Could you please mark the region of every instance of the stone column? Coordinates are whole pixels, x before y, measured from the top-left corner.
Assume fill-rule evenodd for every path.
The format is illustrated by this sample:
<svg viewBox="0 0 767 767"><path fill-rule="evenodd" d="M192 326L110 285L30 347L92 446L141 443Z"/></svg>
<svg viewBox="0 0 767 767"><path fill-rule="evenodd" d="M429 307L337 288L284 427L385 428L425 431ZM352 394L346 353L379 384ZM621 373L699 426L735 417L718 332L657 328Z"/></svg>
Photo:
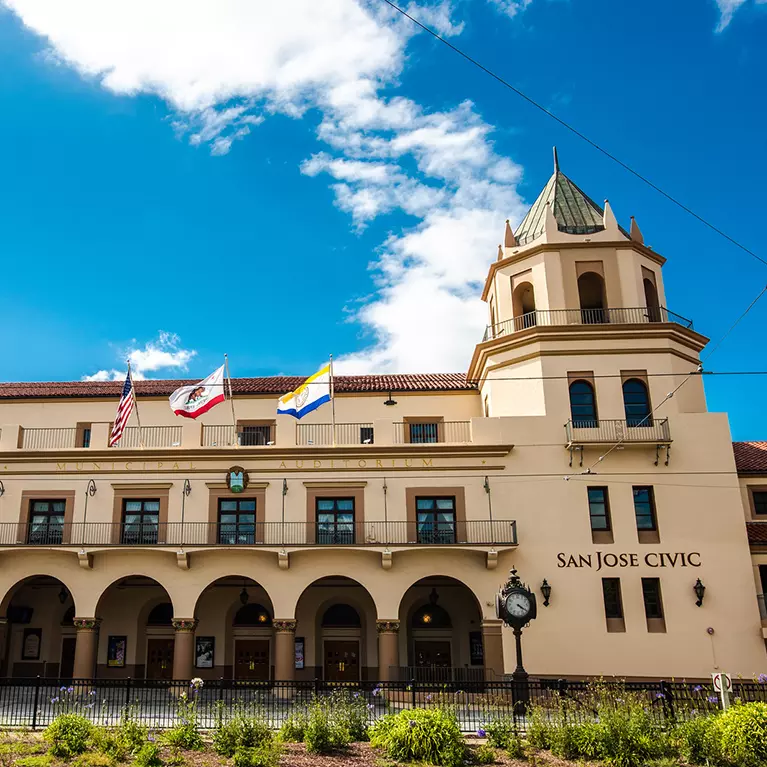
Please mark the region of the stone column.
<svg viewBox="0 0 767 767"><path fill-rule="evenodd" d="M100 619L96 618L82 618L76 617L73 621L76 631L76 643L73 670L74 679L91 679L95 677L97 658L98 638Z"/></svg>
<svg viewBox="0 0 767 767"><path fill-rule="evenodd" d="M505 671L502 632L502 621L497 619L489 619L482 622L482 629L484 656L485 677L489 680L496 678L502 678Z"/></svg>
<svg viewBox="0 0 767 767"><path fill-rule="evenodd" d="M296 621L292 619L285 620L273 620L273 626L275 633L275 681L292 681L295 677L295 641Z"/></svg>
<svg viewBox="0 0 767 767"><path fill-rule="evenodd" d="M172 623L175 633L174 641L173 680L190 680L194 675L195 632L198 621L193 618L173 618Z"/></svg>
<svg viewBox="0 0 767 767"><path fill-rule="evenodd" d="M386 682L392 680L392 669L399 667L399 631L400 625L399 621L393 620L389 621L385 620L377 620L376 625L378 636L378 681Z"/></svg>

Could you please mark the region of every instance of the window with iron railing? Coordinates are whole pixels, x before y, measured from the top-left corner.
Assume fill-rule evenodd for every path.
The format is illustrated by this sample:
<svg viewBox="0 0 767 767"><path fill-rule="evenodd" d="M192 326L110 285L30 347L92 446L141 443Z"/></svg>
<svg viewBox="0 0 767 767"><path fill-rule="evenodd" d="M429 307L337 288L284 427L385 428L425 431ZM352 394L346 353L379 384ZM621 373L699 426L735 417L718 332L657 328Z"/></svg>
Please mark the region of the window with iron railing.
<svg viewBox="0 0 767 767"><path fill-rule="evenodd" d="M360 429L360 444L374 444L374 428L371 426L361 426Z"/></svg>
<svg viewBox="0 0 767 767"><path fill-rule="evenodd" d="M317 530L316 537L317 543L323 545L346 544L353 544L355 540L354 532L355 528L355 517L354 498L316 498L316 518Z"/></svg>
<svg viewBox="0 0 767 767"><path fill-rule="evenodd" d="M219 502L219 524L218 543L226 545L235 545L254 544L256 540L256 498L230 500L221 498Z"/></svg>
<svg viewBox="0 0 767 767"><path fill-rule="evenodd" d="M417 542L423 544L448 544L456 542L456 514L455 509L456 505L454 496L448 497L416 497L416 516Z"/></svg>
<svg viewBox="0 0 767 767"><path fill-rule="evenodd" d="M409 429L410 443L418 444L435 443L439 442L439 428L440 424L437 422L424 422L422 423L410 423L406 425Z"/></svg>
<svg viewBox="0 0 767 767"><path fill-rule="evenodd" d="M159 535L159 519L160 503L159 499L143 500L134 500L124 499L123 504L123 519L121 535L121 543L127 545L152 545L158 543Z"/></svg>
<svg viewBox="0 0 767 767"><path fill-rule="evenodd" d="M27 538L27 543L34 545L55 545L63 543L63 536L66 504L65 500L32 500L30 504L30 511Z"/></svg>
<svg viewBox="0 0 767 767"><path fill-rule="evenodd" d="M239 428L239 444L242 446L251 446L266 445L272 442L272 426L268 424L260 425L244 425Z"/></svg>

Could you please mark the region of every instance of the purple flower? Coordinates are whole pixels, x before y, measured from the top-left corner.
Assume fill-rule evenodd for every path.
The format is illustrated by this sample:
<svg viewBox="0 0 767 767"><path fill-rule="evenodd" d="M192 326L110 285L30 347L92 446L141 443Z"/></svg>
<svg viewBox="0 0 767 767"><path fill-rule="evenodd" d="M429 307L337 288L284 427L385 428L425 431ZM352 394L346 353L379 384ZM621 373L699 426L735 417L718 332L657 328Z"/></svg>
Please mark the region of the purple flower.
<svg viewBox="0 0 767 767"><path fill-rule="evenodd" d="M147 738L149 742L155 742L155 738L151 733L149 734L148 734Z"/></svg>
<svg viewBox="0 0 767 767"><path fill-rule="evenodd" d="M58 703L60 699L57 697L55 697L51 699L51 703L54 704Z"/></svg>
<svg viewBox="0 0 767 767"><path fill-rule="evenodd" d="M767 674L762 673L758 676L757 680L758 682L763 684L767 683Z"/></svg>
<svg viewBox="0 0 767 767"><path fill-rule="evenodd" d="M67 693L71 693L70 694L74 692L74 688L70 686L70 687L67 688Z"/></svg>
<svg viewBox="0 0 767 767"><path fill-rule="evenodd" d="M432 700L432 696L431 694L427 694L425 698L426 702L430 702Z"/></svg>
<svg viewBox="0 0 767 767"><path fill-rule="evenodd" d="M486 730L480 727L477 731L477 736L480 738L485 738L486 736Z"/></svg>
<svg viewBox="0 0 767 767"><path fill-rule="evenodd" d="M60 687L60 689L61 692L66 692L67 690L68 689L64 686Z"/></svg>
<svg viewBox="0 0 767 767"><path fill-rule="evenodd" d="M97 694L96 691L97 690L91 690L89 693L89 695L94 696Z"/></svg>
<svg viewBox="0 0 767 767"><path fill-rule="evenodd" d="M655 694L656 699L662 699L665 697L663 693L661 692L659 692Z"/></svg>
<svg viewBox="0 0 767 767"><path fill-rule="evenodd" d="M701 685L695 685L693 688L693 692L700 692L703 690L703 686Z"/></svg>
<svg viewBox="0 0 767 767"><path fill-rule="evenodd" d="M353 696L355 699L360 697L360 693L359 692L355 692Z"/></svg>
<svg viewBox="0 0 767 767"><path fill-rule="evenodd" d="M373 696L377 696L380 694L381 690L379 687L376 687L372 692Z"/></svg>
<svg viewBox="0 0 767 767"><path fill-rule="evenodd" d="M713 703L715 704L719 702L719 701L718 697L714 695L711 695L707 697L708 702Z"/></svg>
<svg viewBox="0 0 767 767"><path fill-rule="evenodd" d="M374 704L370 703L367 705L368 710L373 711L375 707Z"/></svg>
<svg viewBox="0 0 767 767"><path fill-rule="evenodd" d="M416 721L411 719L408 724L409 728L413 729L416 725Z"/></svg>

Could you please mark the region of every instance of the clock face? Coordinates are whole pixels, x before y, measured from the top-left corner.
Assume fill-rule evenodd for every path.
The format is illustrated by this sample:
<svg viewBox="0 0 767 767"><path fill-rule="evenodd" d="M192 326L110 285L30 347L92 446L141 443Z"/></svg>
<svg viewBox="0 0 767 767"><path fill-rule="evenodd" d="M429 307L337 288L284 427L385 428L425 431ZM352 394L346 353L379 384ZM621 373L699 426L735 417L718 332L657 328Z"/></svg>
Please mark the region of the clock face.
<svg viewBox="0 0 767 767"><path fill-rule="evenodd" d="M516 618L521 618L525 616L530 612L531 604L529 597L525 594L520 592L513 592L506 597L506 609L509 614L510 615Z"/></svg>

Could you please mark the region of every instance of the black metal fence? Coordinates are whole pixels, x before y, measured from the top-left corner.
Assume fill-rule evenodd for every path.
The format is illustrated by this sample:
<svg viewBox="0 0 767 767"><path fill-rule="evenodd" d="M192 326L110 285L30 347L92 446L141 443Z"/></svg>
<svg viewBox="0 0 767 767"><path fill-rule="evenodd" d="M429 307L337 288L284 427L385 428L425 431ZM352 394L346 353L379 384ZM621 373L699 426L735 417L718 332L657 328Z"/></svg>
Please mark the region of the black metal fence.
<svg viewBox="0 0 767 767"><path fill-rule="evenodd" d="M208 729L235 711L245 710L261 717L277 729L287 717L307 707L317 696L346 695L365 705L371 723L384 714L410 708L448 706L454 711L463 731L473 733L497 718L512 718L523 732L533 707L550 719L566 708L569 719L585 721L597 717L598 698L620 704L629 697L640 703L659 724L680 721L716 711L720 704L711 684L676 682L629 683L599 682L600 693L590 682L559 680L531 680L526 683L498 681L427 682L423 681L336 683L319 681L295 682L267 682L220 680L205 681L199 689L186 682L135 680L89 680L62 681L39 679L0 679L0 727L42 728L66 710L79 712L97 724L113 725L128 715L156 729L172 727L188 714L191 702L200 728ZM732 699L767 702L767 683L734 681Z"/></svg>

